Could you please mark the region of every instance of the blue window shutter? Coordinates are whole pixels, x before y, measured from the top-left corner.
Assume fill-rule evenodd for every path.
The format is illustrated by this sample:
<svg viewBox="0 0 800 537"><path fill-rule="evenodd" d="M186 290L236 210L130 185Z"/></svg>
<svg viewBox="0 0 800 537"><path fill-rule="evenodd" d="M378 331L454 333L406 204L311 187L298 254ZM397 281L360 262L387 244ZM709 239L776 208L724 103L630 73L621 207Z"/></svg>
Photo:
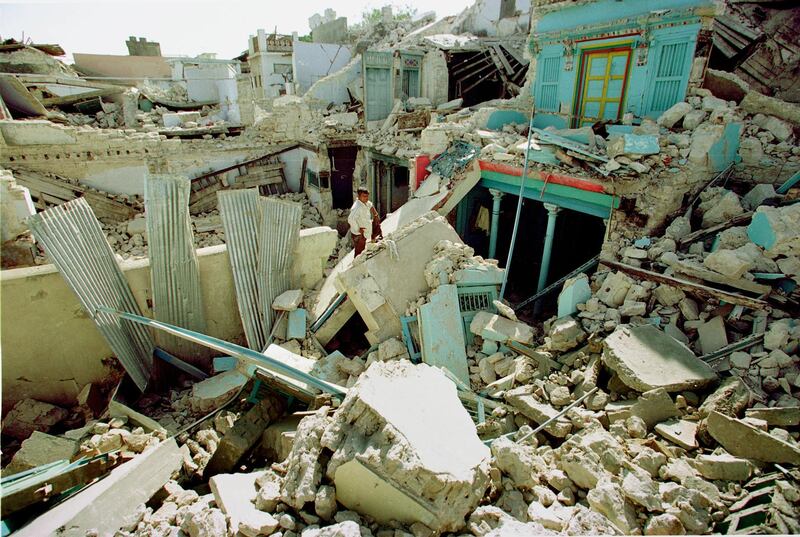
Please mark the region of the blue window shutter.
<svg viewBox="0 0 800 537"><path fill-rule="evenodd" d="M692 54L694 50L694 40L659 44L655 48L653 59L655 72L649 98L648 115L656 117L684 98L692 63Z"/></svg>
<svg viewBox="0 0 800 537"><path fill-rule="evenodd" d="M559 77L561 70L561 64L562 54L555 55L540 56L538 70L536 100L536 106L539 111L550 112L559 112L559 96L558 92L559 82Z"/></svg>

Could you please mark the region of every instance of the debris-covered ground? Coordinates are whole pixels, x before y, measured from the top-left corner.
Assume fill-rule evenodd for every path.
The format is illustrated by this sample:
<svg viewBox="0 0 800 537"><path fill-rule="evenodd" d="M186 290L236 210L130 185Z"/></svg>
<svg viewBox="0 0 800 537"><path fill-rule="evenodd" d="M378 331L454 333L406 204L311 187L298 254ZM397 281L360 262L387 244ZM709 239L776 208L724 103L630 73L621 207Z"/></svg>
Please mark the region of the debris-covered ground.
<svg viewBox="0 0 800 537"><path fill-rule="evenodd" d="M23 535L371 537L567 535L799 534L800 530L800 160L798 104L777 99L794 94L784 73L773 98L729 72L710 69L657 118L621 117L574 128L526 125L538 67L517 61L516 75L477 104L462 83L437 98L401 96L381 120L370 120L360 81L361 59L317 81L306 94L251 101L252 122L236 126L224 116L230 103L194 104L182 85L90 86L106 97L82 109L30 78L19 83L42 108L34 125L48 136L73 138L80 151L56 153L18 142L3 163L3 257L4 283L45 277L36 265L54 265L79 303L59 307L52 323L86 319L110 347L101 363L106 378L74 388L75 402L16 392L2 419L2 515L8 530ZM511 261L486 258L460 234L487 168L518 180L468 225L497 231L501 196L514 196L525 167L538 203L579 203L600 197L610 198L598 254L521 303L508 290ZM500 69L530 37L519 12L485 37L464 32L486 3L480 2L457 17L392 17L391 10L351 30L350 40L375 53L416 51L446 69L454 55L486 50L485 65ZM421 172L400 203L391 200L398 191L372 193L387 214L360 255L355 255L346 205L333 199L348 159L352 191L401 161ZM99 168L140 149L144 196L91 187L81 179L92 161ZM51 46L10 42L0 52L5 65L24 65L30 75L80 79L80 75L45 51ZM759 58L787 45L788 16L762 9L782 33L760 37L728 14L717 18L735 47L750 39ZM544 257L529 225L516 240L516 258ZM224 272L210 263L199 269L197 249L222 245ZM349 102L321 104L320 97L339 76ZM231 299L235 335L226 338L223 296ZM26 308L48 299L49 289L25 294ZM30 165L28 158L64 162L64 170ZM750 59L729 69L755 80ZM147 265L144 287L124 270ZM337 162L333 150L350 147L354 154ZM583 196L564 202L573 186ZM124 184L121 167L108 175ZM496 122L497 115L524 119Z"/></svg>

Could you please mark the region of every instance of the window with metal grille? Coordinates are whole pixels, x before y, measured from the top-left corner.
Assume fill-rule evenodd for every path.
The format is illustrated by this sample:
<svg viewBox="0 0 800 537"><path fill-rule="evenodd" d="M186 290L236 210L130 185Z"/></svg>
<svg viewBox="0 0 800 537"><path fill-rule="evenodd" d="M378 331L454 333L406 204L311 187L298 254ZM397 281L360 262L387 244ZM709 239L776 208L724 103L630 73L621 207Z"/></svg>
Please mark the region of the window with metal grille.
<svg viewBox="0 0 800 537"><path fill-rule="evenodd" d="M459 307L464 326L467 345L471 345L473 341L474 337L470 329L470 323L479 311L484 311L497 312L492 302L497 299L498 295L496 286L478 286L458 287Z"/></svg>
<svg viewBox="0 0 800 537"><path fill-rule="evenodd" d="M562 55L540 56L538 79L538 88L536 102L539 111L559 112L558 84Z"/></svg>
<svg viewBox="0 0 800 537"><path fill-rule="evenodd" d="M652 86L647 115L657 116L668 109L673 105L683 99L688 78L691 67L690 42L684 41L680 42L662 44L657 46L655 57L656 62L654 80Z"/></svg>

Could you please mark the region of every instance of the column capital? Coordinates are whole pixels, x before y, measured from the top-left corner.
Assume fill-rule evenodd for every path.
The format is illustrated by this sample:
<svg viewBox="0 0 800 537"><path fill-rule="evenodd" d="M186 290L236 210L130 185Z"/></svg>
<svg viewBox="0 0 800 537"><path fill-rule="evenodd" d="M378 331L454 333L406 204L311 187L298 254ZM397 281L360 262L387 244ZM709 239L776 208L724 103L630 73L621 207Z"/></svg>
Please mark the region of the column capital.
<svg viewBox="0 0 800 537"><path fill-rule="evenodd" d="M502 198L505 194L505 192L495 189L488 189L493 198L498 199Z"/></svg>
<svg viewBox="0 0 800 537"><path fill-rule="evenodd" d="M543 203L543 205L550 215L553 216L557 215L558 213L561 209L562 208L558 206L553 204L547 203Z"/></svg>

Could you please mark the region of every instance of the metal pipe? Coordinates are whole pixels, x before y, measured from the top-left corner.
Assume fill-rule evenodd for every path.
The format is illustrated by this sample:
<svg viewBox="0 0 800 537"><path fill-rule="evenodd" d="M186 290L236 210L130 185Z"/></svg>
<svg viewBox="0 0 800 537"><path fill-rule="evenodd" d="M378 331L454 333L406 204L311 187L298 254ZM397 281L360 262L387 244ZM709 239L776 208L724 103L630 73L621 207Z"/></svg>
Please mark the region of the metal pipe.
<svg viewBox="0 0 800 537"><path fill-rule="evenodd" d="M524 163L522 175L520 179L520 187L514 225L508 254L499 297L499 300L503 300L507 284L508 275L510 271L516 240L521 213L524 193L525 181L527 180L528 172L530 147L533 131L533 126L534 108L532 105L530 116L527 142L526 146Z"/></svg>
<svg viewBox="0 0 800 537"><path fill-rule="evenodd" d="M579 404L580 404L587 398L598 390L598 386L594 388L563 409L556 415L548 419L530 432L515 442L520 443L541 431L551 423L564 415L570 410Z"/></svg>

